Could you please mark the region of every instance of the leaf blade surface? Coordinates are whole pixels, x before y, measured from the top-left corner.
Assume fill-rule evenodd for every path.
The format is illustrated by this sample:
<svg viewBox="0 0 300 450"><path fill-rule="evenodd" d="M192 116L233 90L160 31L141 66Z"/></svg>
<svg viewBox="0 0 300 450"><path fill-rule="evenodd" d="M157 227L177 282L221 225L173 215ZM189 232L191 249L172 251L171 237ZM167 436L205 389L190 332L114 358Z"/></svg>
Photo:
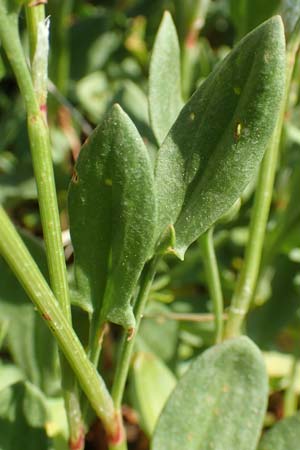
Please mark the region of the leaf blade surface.
<svg viewBox="0 0 300 450"><path fill-rule="evenodd" d="M233 204L240 196L257 171L266 146L274 128L284 90L285 78L285 46L282 22L279 17L274 17L257 28L246 36L237 46L216 68L195 93L181 111L159 151L156 168L156 188L158 204L158 214L157 237L171 224L175 226L176 238L175 253L182 259L188 246L219 219Z"/></svg>
<svg viewBox="0 0 300 450"><path fill-rule="evenodd" d="M158 421L151 447L152 450L177 450L181 448L187 450L206 450L210 448L216 450L255 450L258 441L267 404L268 388L268 381L263 359L257 347L247 337L240 337L213 347L205 352L197 358L177 384L168 401Z"/></svg>

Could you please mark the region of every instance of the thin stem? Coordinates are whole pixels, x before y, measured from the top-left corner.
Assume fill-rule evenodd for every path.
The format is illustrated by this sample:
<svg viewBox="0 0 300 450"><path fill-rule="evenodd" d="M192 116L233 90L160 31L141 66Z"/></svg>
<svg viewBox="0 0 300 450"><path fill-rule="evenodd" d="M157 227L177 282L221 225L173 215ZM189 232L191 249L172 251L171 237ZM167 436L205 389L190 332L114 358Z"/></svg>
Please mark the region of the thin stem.
<svg viewBox="0 0 300 450"><path fill-rule="evenodd" d="M166 313L146 314L143 317L156 320L158 322L163 322L167 320L182 321L187 322L200 323L204 323L216 321L215 315L207 313L203 314L191 313L179 313L170 312ZM227 314L222 314L222 321L227 320Z"/></svg>
<svg viewBox="0 0 300 450"><path fill-rule="evenodd" d="M26 14L26 19L28 34L29 42L30 60L31 64L32 64L36 49L37 42L38 38L38 24L45 19L45 9L44 5L39 5L34 7L26 6L25 10Z"/></svg>
<svg viewBox="0 0 300 450"><path fill-rule="evenodd" d="M110 444L109 446L109 450L127 450L128 448L127 443L125 440L123 441L119 444L113 445L115 444Z"/></svg>
<svg viewBox="0 0 300 450"><path fill-rule="evenodd" d="M15 274L36 307L57 341L60 348L74 372L82 389L85 393L97 415L102 421L104 427L108 435L115 437L120 435L120 425L119 420L115 412L112 399L103 380L96 370L93 364L89 361L85 352L77 336L70 325L65 315L61 310L53 294L43 276L9 218L1 206L0 209L0 253L5 259Z"/></svg>
<svg viewBox="0 0 300 450"><path fill-rule="evenodd" d="M123 341L122 341L120 354L118 359L112 391L112 396L116 409L120 409L123 395L128 373L136 336L138 331L148 297L156 270L157 264L157 258L153 258L145 267L143 274L140 288L135 305L134 310L136 321L136 328L133 336L129 341L127 333L124 333Z"/></svg>
<svg viewBox="0 0 300 450"><path fill-rule="evenodd" d="M40 105L37 99L33 84L31 75L26 62L20 40L18 28L18 14L14 11L7 11L5 0L0 0L0 38L15 75L26 106L28 127L34 171L37 185L39 204L45 242L50 278L54 293L68 317L70 320L70 307L66 268L61 235L61 232L54 177L48 127L41 109L45 105Z"/></svg>
<svg viewBox="0 0 300 450"><path fill-rule="evenodd" d="M224 337L227 338L234 337L240 334L244 320L255 292L260 268L265 232L270 209L279 151L285 112L288 104L289 93L295 60L295 55L299 47L300 35L300 19L296 24L294 32L287 47L286 85L285 94L281 106L276 126L262 162L259 175L250 225L249 237L246 249L244 262L236 287L232 300L229 312L229 316L225 330Z"/></svg>
<svg viewBox="0 0 300 450"><path fill-rule="evenodd" d="M213 307L215 322L215 342L217 343L221 342L223 334L223 297L217 261L214 248L213 235L213 228L210 228L207 232L202 235L199 240L202 252L202 260L204 265L209 292L213 303Z"/></svg>
<svg viewBox="0 0 300 450"><path fill-rule="evenodd" d="M127 333L124 333L117 364L112 390L112 396L115 408L121 416L121 405L131 360L136 338L145 307L148 299L152 283L156 270L159 257L155 257L151 261L147 263L142 274L140 290L139 290L134 309L136 321L136 328L133 336L129 341ZM126 450L127 448L126 442L121 442L117 444L110 443L109 450Z"/></svg>
<svg viewBox="0 0 300 450"><path fill-rule="evenodd" d="M48 35L47 25L44 21L45 17L45 9L44 5L34 6L35 7L28 6L25 8L30 48L31 72L36 96L38 102L41 106L46 104L48 83L47 63L48 61ZM69 445L71 449L82 450L84 446L84 428L82 420L77 383L73 372L63 354L59 353L62 377L62 388L69 427ZM62 309L71 324L71 310L67 283L66 279L65 267L63 267L64 261L60 261L62 271L60 276L66 286L65 292L57 291L57 299L61 303ZM61 233L60 229L56 196L54 184L50 182L47 187L45 182L44 196L50 195L53 198L55 205L57 219L55 223L55 228L57 233ZM51 243L50 250L52 253L56 251L59 241L50 236ZM55 292L56 286L62 281L51 278L51 286ZM49 173L52 169L51 154L48 161ZM35 170L35 174L39 173L40 169L39 163ZM45 134L48 133L48 128L45 122ZM39 190L39 201L41 204L41 190ZM49 147L49 140L47 137L45 142ZM46 108L43 112L46 120ZM46 34L43 36L39 35L41 32ZM63 297L58 296L63 292ZM51 259L55 260L54 254ZM49 155L50 148L47 149ZM48 255L49 247L46 251ZM45 228L45 222L42 227ZM44 26L44 30L40 28ZM51 258L50 254L47 258ZM55 278L57 274L53 274Z"/></svg>
<svg viewBox="0 0 300 450"><path fill-rule="evenodd" d="M240 274L232 300L229 312L229 316L225 330L225 338L233 337L240 334L243 322L249 308L255 290L259 272L265 233L271 202L279 149L279 144L281 127L279 122L264 157L260 170L255 198L250 225L249 237L246 250L244 263Z"/></svg>
<svg viewBox="0 0 300 450"><path fill-rule="evenodd" d="M289 384L284 396L284 417L291 416L296 413L297 409L297 399L296 384L298 372L297 369L298 365L298 361L296 357L294 357L291 367L291 370L289 380Z"/></svg>

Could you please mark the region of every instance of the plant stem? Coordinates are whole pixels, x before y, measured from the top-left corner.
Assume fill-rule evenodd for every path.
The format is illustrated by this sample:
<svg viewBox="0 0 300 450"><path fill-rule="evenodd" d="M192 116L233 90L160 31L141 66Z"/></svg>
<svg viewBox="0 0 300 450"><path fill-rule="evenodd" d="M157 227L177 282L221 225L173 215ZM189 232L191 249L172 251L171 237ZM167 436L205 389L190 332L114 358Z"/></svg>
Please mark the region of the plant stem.
<svg viewBox="0 0 300 450"><path fill-rule="evenodd" d="M144 317L147 318L156 320L158 322L169 320L178 321L198 323L204 323L216 321L215 315L208 313L201 314L193 313L179 313L169 312L167 313L163 313L145 314ZM222 320L227 320L227 314L222 314Z"/></svg>
<svg viewBox="0 0 300 450"><path fill-rule="evenodd" d="M44 21L45 17L45 9L44 5L40 5L33 7L28 6L25 8L29 41L31 68L31 72L34 85L37 100L40 105L46 105L47 100L48 82L48 75L47 71L48 59L48 45L47 26ZM59 353L62 377L62 388L69 427L69 445L71 449L82 450L84 446L84 428L82 420L77 382L75 377L70 367L63 354ZM61 304L63 312L66 316L72 325L71 314L71 308L67 290L65 298L56 297ZM39 36L41 24L45 27L46 36L44 38L47 42L41 42L42 36ZM45 196L54 188L51 183L45 191ZM48 251L53 253L56 243L54 241ZM52 286L54 290L55 288L52 278ZM38 166L35 173L39 171L40 167ZM55 198L57 211L58 211L57 202ZM46 109L44 113L46 120ZM56 195L54 191L53 198ZM52 167L52 160L50 162Z"/></svg>
<svg viewBox="0 0 300 450"><path fill-rule="evenodd" d="M274 132L266 152L260 169L252 214L251 219L249 237L246 249L244 262L231 303L228 320L225 329L224 338L230 338L239 335L246 315L255 292L259 273L265 232L270 209L279 151L285 112L287 107L290 87L294 66L296 53L299 47L300 35L300 21L298 21L293 34L287 48L286 87L277 122Z"/></svg>
<svg viewBox="0 0 300 450"><path fill-rule="evenodd" d="M148 299L152 283L156 270L159 257L155 257L145 265L141 278L141 283L134 308L134 310L136 321L136 328L133 336L129 341L128 338L127 333L124 333L117 364L112 390L112 396L115 408L121 416L121 405L131 360L136 338L145 307L146 303ZM127 450L127 444L122 442L117 445L111 444L110 443L109 450Z"/></svg>
<svg viewBox="0 0 300 450"><path fill-rule="evenodd" d="M46 248L49 272L52 287L55 295L61 304L63 309L70 319L70 310L69 295L65 262L61 234L59 215L57 203L55 184L52 162L49 132L41 107L36 97L31 75L27 65L20 40L18 28L18 14L14 11L8 13L5 0L0 0L0 38L15 75L26 106L28 127L34 171L37 185L39 204Z"/></svg>
<svg viewBox="0 0 300 450"><path fill-rule="evenodd" d="M93 364L89 361L85 352L77 336L70 325L65 315L61 310L58 303L43 276L9 218L1 206L0 209L0 253L5 259L31 299L37 308L45 322L56 339L60 348L77 377L82 389L85 393L97 415L102 421L104 427L108 435L113 437L120 434L120 424L114 409L113 402L103 380L96 370Z"/></svg>
<svg viewBox="0 0 300 450"><path fill-rule="evenodd" d="M297 379L298 371L297 372L298 361L296 357L294 357L292 362L289 380L289 384L286 390L284 397L284 416L287 417L287 416L291 416L296 413L297 409L297 395L295 387Z"/></svg>
<svg viewBox="0 0 300 450"><path fill-rule="evenodd" d="M39 5L34 7L26 6L25 10L26 14L26 19L28 34L29 42L30 62L32 63L36 49L37 42L38 36L38 23L45 19L45 9L44 5Z"/></svg>
<svg viewBox="0 0 300 450"><path fill-rule="evenodd" d="M59 353L62 377L62 389L69 428L69 445L70 449L83 450L84 446L84 427L82 419L79 397L78 388L75 376L70 367L63 354ZM31 71L33 80L37 80L40 77L44 77L44 83L38 82L39 88L37 101L40 102L40 106L46 103L47 98L48 82L47 64L48 56L47 42L44 50L45 54L39 59L36 58L36 54L42 51L38 48L41 46L39 32L40 24L44 22L45 16L45 8L43 4L35 7L26 6L26 13L27 25L30 47ZM71 313L71 309L69 299L64 300L59 298L64 313L72 326ZM58 212L57 201L56 201L56 207ZM46 119L46 110L44 113Z"/></svg>
<svg viewBox="0 0 300 450"><path fill-rule="evenodd" d="M125 440L119 444L116 445L112 444L109 445L109 450L126 450L128 449L127 444L127 443Z"/></svg>
<svg viewBox="0 0 300 450"><path fill-rule="evenodd" d="M244 264L241 271L231 303L228 320L225 329L225 338L235 337L241 333L242 324L247 313L254 294L259 272L265 233L271 202L279 149L279 145L281 130L281 125L279 120L272 138L266 152L260 169L257 187L250 225L249 237L246 249Z"/></svg>
<svg viewBox="0 0 300 450"><path fill-rule="evenodd" d="M221 285L217 261L214 249L213 234L213 227L201 236L199 240L202 252L202 260L204 265L209 292L213 303L213 307L215 322L215 342L217 343L221 342L223 334L223 298Z"/></svg>

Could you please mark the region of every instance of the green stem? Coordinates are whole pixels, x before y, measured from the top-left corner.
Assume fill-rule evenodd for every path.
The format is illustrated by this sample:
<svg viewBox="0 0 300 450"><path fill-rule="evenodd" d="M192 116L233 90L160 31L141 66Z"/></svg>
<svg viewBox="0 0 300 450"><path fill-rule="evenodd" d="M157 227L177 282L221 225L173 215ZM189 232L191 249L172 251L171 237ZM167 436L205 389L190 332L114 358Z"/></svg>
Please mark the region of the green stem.
<svg viewBox="0 0 300 450"><path fill-rule="evenodd" d="M223 298L221 285L217 261L214 248L213 235L213 228L210 228L207 232L202 235L199 240L202 252L202 260L204 265L209 292L213 303L213 307L215 322L215 342L217 343L221 342L223 334Z"/></svg>
<svg viewBox="0 0 300 450"><path fill-rule="evenodd" d="M123 441L119 444L113 445L115 444L110 444L109 446L109 450L127 450L128 448L127 443L125 440Z"/></svg>
<svg viewBox="0 0 300 450"><path fill-rule="evenodd" d="M27 6L25 9L26 13L26 19L28 34L29 41L30 61L32 63L34 56L36 48L38 36L38 24L45 19L45 9L44 5L37 5L39 6L31 7Z"/></svg>
<svg viewBox="0 0 300 450"><path fill-rule="evenodd" d="M295 388L297 379L298 371L297 372L298 361L296 357L294 357L291 368L289 383L289 385L287 389L286 390L284 397L284 417L291 416L296 413L297 409L297 393Z"/></svg>
<svg viewBox="0 0 300 450"><path fill-rule="evenodd" d="M265 154L260 170L250 225L249 237L246 249L244 262L231 303L224 338L234 337L240 334L244 320L255 292L260 268L265 232L270 209L277 164L285 112L288 104L289 93L295 60L295 55L299 46L300 32L300 21L298 21L293 34L288 45L286 76L286 89L273 135Z"/></svg>
<svg viewBox="0 0 300 450"><path fill-rule="evenodd" d="M32 7L28 6L25 8L29 40L31 67L31 73L33 80L38 80L39 77L45 77L43 82L36 81L39 87L38 92L35 92L38 102L46 105L47 93L47 79L48 81L47 67L48 53L47 42L44 51L44 55L41 55L40 59L36 61L36 53L41 52L39 40L42 37L38 35L40 23L43 23L45 16L45 9L44 5L41 5ZM60 361L62 377L62 388L69 427L70 435L69 444L71 449L75 448L79 450L83 449L84 443L84 429L81 414L78 390L76 379L71 369L64 356L60 353ZM71 324L71 311L69 299L68 286L63 293L63 297L59 297L60 292L57 292L57 298L60 302L64 313ZM57 220L55 224L57 234L61 232L59 224L58 211L54 182L45 187L44 194L44 198L49 196L55 198L55 207L57 211ZM48 259L56 260L53 254L57 248L58 240L53 240L47 251ZM65 277L65 267L63 267L64 261L61 261L61 279L56 281L58 286L63 276L63 282L67 284ZM49 155L48 161L49 173L52 169L52 161L49 147L47 151ZM40 165L38 164L35 170L36 178L40 170ZM55 283L53 277L50 283L55 293ZM49 133L47 125L45 125L45 134ZM39 202L43 201L40 197L41 191L39 189ZM36 142L32 142L33 147ZM48 138L46 143L48 145Z"/></svg>
<svg viewBox="0 0 300 450"><path fill-rule="evenodd" d="M225 338L235 337L241 333L242 324L247 313L254 293L259 272L265 233L272 197L273 187L275 176L279 149L279 145L281 130L281 125L279 120L270 144L266 152L260 169L255 199L251 218L249 235L244 262L231 303L228 320L225 329Z"/></svg>
<svg viewBox="0 0 300 450"><path fill-rule="evenodd" d="M7 11L5 0L0 0L0 37L1 41L14 72L22 95L26 105L28 128L34 171L37 185L39 204L46 248L49 271L51 283L56 297L60 302L63 309L70 320L70 304L65 261L62 242L59 215L56 194L48 127L36 96L31 75L26 62L18 31L18 14L14 11Z"/></svg>
<svg viewBox="0 0 300 450"><path fill-rule="evenodd" d="M82 389L85 393L97 415L102 421L104 427L108 435L114 437L120 435L120 423L115 411L112 399L107 389L103 380L96 370L93 364L89 361L85 352L77 336L70 325L65 315L61 310L53 294L38 267L35 263L25 245L2 207L0 207L0 253L5 259L31 299L37 308L45 322L56 339L60 348L74 372Z"/></svg>
<svg viewBox="0 0 300 450"><path fill-rule="evenodd" d="M156 269L159 257L156 257L147 263L142 274L140 288L135 305L134 310L136 321L136 328L133 336L129 341L127 333L124 333L117 364L112 390L112 396L115 408L121 416L121 405L131 360L136 338L144 311L149 295ZM126 442L122 442L115 445L110 443L109 450L126 450L127 448Z"/></svg>

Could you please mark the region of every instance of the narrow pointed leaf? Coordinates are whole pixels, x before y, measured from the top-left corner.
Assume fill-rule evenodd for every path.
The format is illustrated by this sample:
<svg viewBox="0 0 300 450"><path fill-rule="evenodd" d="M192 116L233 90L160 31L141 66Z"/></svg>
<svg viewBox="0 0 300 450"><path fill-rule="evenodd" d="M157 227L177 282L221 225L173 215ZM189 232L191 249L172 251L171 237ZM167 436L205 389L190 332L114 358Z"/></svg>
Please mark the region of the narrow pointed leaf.
<svg viewBox="0 0 300 450"><path fill-rule="evenodd" d="M179 381L171 395L158 421L152 444L152 450L206 450L210 449L219 450L255 450L261 430L267 403L268 389L268 381L263 359L257 347L247 337L242 337L227 341L208 350L198 357Z"/></svg>
<svg viewBox="0 0 300 450"><path fill-rule="evenodd" d="M264 436L257 450L296 450L300 448L300 414L298 414L287 418L275 424Z"/></svg>
<svg viewBox="0 0 300 450"><path fill-rule="evenodd" d="M196 92L182 110L159 151L156 170L156 186L158 201L158 219L157 238L169 224L175 225L176 239L175 251L182 259L188 246L224 214L236 201L256 173L266 146L274 128L283 94L285 79L285 43L282 22L279 17L274 17L260 26L244 38L238 45L212 73Z"/></svg>
<svg viewBox="0 0 300 450"><path fill-rule="evenodd" d="M149 88L149 104L151 124L156 138L160 145L166 136L183 105L183 101L181 95L180 55L179 44L176 29L171 16L169 12L165 12L155 41L150 65Z"/></svg>
<svg viewBox="0 0 300 450"><path fill-rule="evenodd" d="M128 328L134 328L135 322L130 302L138 278L152 246L156 212L151 164L144 144L135 127L127 115L116 105L101 126L97 128L81 151L70 187L69 198L70 229L75 256L75 273L78 289L83 297L91 300L94 309L99 313L103 305L102 315L104 320L109 320Z"/></svg>

